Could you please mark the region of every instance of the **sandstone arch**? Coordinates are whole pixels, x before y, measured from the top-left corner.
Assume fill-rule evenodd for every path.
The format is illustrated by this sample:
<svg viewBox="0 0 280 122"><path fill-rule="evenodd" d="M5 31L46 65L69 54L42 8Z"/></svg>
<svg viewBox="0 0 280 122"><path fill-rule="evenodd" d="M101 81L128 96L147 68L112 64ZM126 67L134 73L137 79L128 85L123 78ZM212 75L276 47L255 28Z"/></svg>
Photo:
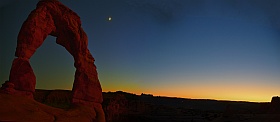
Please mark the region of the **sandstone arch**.
<svg viewBox="0 0 280 122"><path fill-rule="evenodd" d="M74 65L76 69L74 82L73 86L72 91L73 96L72 101L73 104L80 104L93 107L99 111L103 112L101 104L103 99L101 86L97 74L96 67L94 64L94 59L87 48L88 44L88 40L86 34L82 28L80 18L77 14L65 6L57 0L41 0L37 5L36 9L32 11L26 20L23 24L20 31L18 35L17 46L15 54L16 58L14 59L10 73L9 81L2 85L1 91L11 94L23 95L33 99L33 94L35 91L36 78L30 65L29 60L36 50L43 42L48 35L56 37L56 43L62 45L73 57L75 62Z"/></svg>

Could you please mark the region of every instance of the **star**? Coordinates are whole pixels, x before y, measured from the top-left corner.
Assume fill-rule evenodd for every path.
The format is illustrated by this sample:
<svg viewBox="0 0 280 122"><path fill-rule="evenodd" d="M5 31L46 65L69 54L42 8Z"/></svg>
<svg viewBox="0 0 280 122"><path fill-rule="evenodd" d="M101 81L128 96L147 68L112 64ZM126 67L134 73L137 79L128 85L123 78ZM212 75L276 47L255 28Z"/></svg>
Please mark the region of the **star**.
<svg viewBox="0 0 280 122"><path fill-rule="evenodd" d="M108 17L108 21L111 21L112 19L112 17Z"/></svg>

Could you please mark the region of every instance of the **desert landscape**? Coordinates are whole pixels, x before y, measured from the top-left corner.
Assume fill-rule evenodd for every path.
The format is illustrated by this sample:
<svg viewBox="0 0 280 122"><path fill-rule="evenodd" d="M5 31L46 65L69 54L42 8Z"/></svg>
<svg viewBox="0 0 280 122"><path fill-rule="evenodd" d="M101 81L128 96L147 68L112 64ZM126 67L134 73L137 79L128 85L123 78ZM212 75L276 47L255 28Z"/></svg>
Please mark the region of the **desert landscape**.
<svg viewBox="0 0 280 122"><path fill-rule="evenodd" d="M50 0L30 1L3 0L0 2L1 28L0 61L0 85L0 122L13 122L280 122L280 108L279 87L280 59L279 54L280 2L271 0L266 1L234 0L223 1L169 0L148 0L134 1L120 0L84 1ZM50 43L50 39L56 45L64 50L59 49Z"/></svg>
<svg viewBox="0 0 280 122"><path fill-rule="evenodd" d="M106 119L107 122L153 122L232 122L278 122L280 119L280 101L279 97L273 97L271 103L257 103L251 102L229 101L222 101L202 99L196 99L174 98L158 96L154 96L147 94L138 95L119 91L115 92L103 92L104 100L103 104L102 104ZM26 121L57 122L74 122L76 121L91 122L96 113L92 110L86 107L80 106L71 106L71 91L67 90L44 90L36 89L34 96L35 101L24 97L5 94L0 93L0 121Z"/></svg>

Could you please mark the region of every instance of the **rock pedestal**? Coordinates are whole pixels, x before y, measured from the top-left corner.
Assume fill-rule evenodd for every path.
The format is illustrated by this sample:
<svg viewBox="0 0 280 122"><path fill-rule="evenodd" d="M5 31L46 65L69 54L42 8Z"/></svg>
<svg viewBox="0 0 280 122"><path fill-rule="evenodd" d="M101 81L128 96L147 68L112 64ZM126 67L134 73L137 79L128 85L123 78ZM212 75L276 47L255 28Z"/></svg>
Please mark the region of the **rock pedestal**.
<svg viewBox="0 0 280 122"><path fill-rule="evenodd" d="M95 65L94 64L94 59L90 53L88 49L88 39L86 34L82 28L80 18L77 14L65 6L57 0L42 0L38 2L36 9L32 11L26 20L23 24L19 33L17 41L17 46L15 56L18 57L14 59L11 70L9 80L2 86L1 91L10 94L23 95L29 98L33 98L33 94L35 90L36 78L31 67L29 60L34 53L35 53L36 49L40 47L47 36L50 35L57 37L56 42L64 47L73 57L75 62L74 65L76 69L74 82L72 92L72 103L74 104L88 106L94 109L97 113L97 119L96 121L100 122L105 121L104 115L101 104L103 100L101 87Z"/></svg>

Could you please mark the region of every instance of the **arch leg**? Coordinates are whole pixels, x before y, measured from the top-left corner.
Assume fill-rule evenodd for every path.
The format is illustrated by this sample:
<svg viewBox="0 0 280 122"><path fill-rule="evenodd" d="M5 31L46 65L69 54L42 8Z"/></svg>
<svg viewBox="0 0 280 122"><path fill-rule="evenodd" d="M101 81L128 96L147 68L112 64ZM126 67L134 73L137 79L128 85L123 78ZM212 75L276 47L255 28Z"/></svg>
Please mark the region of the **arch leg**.
<svg viewBox="0 0 280 122"><path fill-rule="evenodd" d="M39 7L31 12L26 21L24 22L18 35L17 41L17 45L15 55L17 58L14 59L10 72L9 81L7 81L2 85L1 90L2 92L10 94L13 94L26 96L33 99L33 95L35 91L36 79L36 77L30 64L29 60L31 57L35 52L37 48L41 46L43 42L50 32L51 33L54 29L55 31L55 27L49 13L44 11L47 9L43 7ZM41 23L35 26L34 23ZM38 13L41 13L41 16L38 16ZM45 20L46 21L41 21L41 20Z"/></svg>
<svg viewBox="0 0 280 122"><path fill-rule="evenodd" d="M6 81L2 86L1 91L5 92L6 93L24 96L26 96L29 98L33 99L33 95L35 91L36 79L35 75L31 66L28 59L21 58L18 58L14 59L10 73L9 81Z"/></svg>

